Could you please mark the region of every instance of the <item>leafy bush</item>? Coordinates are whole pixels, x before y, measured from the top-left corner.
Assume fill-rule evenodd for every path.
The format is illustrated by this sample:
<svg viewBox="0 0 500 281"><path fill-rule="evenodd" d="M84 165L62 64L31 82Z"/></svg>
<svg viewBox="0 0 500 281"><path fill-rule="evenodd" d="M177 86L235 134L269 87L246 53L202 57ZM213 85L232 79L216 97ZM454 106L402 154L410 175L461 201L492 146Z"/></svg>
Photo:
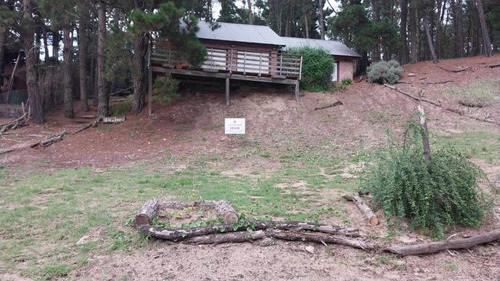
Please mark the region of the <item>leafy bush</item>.
<svg viewBox="0 0 500 281"><path fill-rule="evenodd" d="M442 236L447 227L454 225L478 226L486 209L485 201L478 188L477 179L485 176L480 168L466 159L458 152L449 148L432 153L430 162L424 161L420 127L416 124L408 126L404 145L391 145L386 153L382 155L378 164L364 181L364 188L373 194L374 203L379 204L390 219L405 217L409 219L410 226L430 230L433 237L437 238Z"/></svg>
<svg viewBox="0 0 500 281"><path fill-rule="evenodd" d="M325 51L321 49L305 47L290 50L288 53L302 55L303 59L302 70L302 79L300 84L301 88L311 91L321 91L328 90L331 84L331 77L333 73L335 65L335 62L332 56Z"/></svg>
<svg viewBox="0 0 500 281"><path fill-rule="evenodd" d="M164 104L170 103L172 100L181 97L178 93L179 82L171 77L170 75L167 75L156 78L154 84L154 89L156 93L154 100Z"/></svg>
<svg viewBox="0 0 500 281"><path fill-rule="evenodd" d="M400 80L402 76L403 69L396 60L389 61L384 61L378 62L368 67L367 72L367 76L370 82L374 82L382 84L394 84Z"/></svg>
<svg viewBox="0 0 500 281"><path fill-rule="evenodd" d="M345 78L341 80L341 84L344 85L349 85L353 84L354 81L352 79L348 78Z"/></svg>

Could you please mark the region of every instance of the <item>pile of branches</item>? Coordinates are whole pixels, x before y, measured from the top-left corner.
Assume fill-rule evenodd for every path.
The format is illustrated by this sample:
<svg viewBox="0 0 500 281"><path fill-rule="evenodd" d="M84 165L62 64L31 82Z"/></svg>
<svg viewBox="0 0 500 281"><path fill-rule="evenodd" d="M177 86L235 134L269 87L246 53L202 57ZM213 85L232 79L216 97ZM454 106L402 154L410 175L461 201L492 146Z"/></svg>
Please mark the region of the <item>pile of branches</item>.
<svg viewBox="0 0 500 281"><path fill-rule="evenodd" d="M26 113L24 106L23 107L23 115L20 117L16 119L6 123L2 124L0 124L0 135L2 135L9 130L13 130L18 128L24 126L28 125L29 119L30 119L27 111Z"/></svg>
<svg viewBox="0 0 500 281"><path fill-rule="evenodd" d="M310 241L308 242L339 244L365 250L373 250L374 246L360 239L359 228L338 226L307 222L289 221L291 222L275 221L249 220L237 216L236 212L229 202L223 200L217 201L180 202L170 201L162 202L153 199L145 203L134 219L135 227L148 236L171 241L189 244L214 244L236 242L243 242L269 238L293 241ZM225 221L221 224L207 226L180 228L165 228L151 224L160 207L177 208L181 209L189 207L203 207L215 207L218 216Z"/></svg>
<svg viewBox="0 0 500 281"><path fill-rule="evenodd" d="M267 239L278 239L282 240L320 243L324 245L331 244L338 244L372 252L388 252L403 256L428 254L451 250L466 249L482 244L494 243L500 240L500 229L495 229L489 232L475 236L463 236L456 239L457 233L442 241L412 245L393 246L385 247L379 244L369 243L361 237L359 229L354 227L347 227L308 222L247 220L243 215L238 216L231 204L225 200L215 201L207 201L203 200L194 202L160 201L154 199L146 202L134 218L134 226L146 236L169 241L196 245L244 242ZM158 210L167 208L180 210L197 207L202 208L214 208L223 223L207 226L176 228L167 228L155 224Z"/></svg>

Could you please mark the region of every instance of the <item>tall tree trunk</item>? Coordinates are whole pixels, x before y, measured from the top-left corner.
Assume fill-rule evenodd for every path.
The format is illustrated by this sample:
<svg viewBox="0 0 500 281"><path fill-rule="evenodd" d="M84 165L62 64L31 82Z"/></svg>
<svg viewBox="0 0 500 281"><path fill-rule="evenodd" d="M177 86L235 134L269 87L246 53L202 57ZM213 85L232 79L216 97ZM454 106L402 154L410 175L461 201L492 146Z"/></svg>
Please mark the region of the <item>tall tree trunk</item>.
<svg viewBox="0 0 500 281"><path fill-rule="evenodd" d="M410 5L410 34L411 54L411 63L417 63L418 61L418 33L417 29L420 29L417 25L417 10L414 5Z"/></svg>
<svg viewBox="0 0 500 281"><path fill-rule="evenodd" d="M53 30L52 33L52 50L53 54L54 62L58 62L59 58L59 52L60 48L59 44L60 42L59 30Z"/></svg>
<svg viewBox="0 0 500 281"><path fill-rule="evenodd" d="M426 35L428 43L432 58L434 63L438 63L439 60L438 60L433 43L432 37L430 32L429 23L427 22L424 23L425 27Z"/></svg>
<svg viewBox="0 0 500 281"><path fill-rule="evenodd" d="M477 0L477 4L478 12L481 28L482 35L483 49L482 47L485 56L488 57L492 56L492 50L491 43L486 23L483 5L482 0Z"/></svg>
<svg viewBox="0 0 500 281"><path fill-rule="evenodd" d="M78 30L78 41L79 63L79 76L80 92L81 108L83 112L88 112L89 108L87 92L87 69L86 64L87 58L86 25L87 27L85 15L81 15Z"/></svg>
<svg viewBox="0 0 500 281"><path fill-rule="evenodd" d="M373 0L372 0L373 20L376 24L377 23L380 21L380 5L379 1ZM374 45L373 54L373 61L376 62L380 61L381 57L380 44L380 39L378 38L376 38L375 47Z"/></svg>
<svg viewBox="0 0 500 281"><path fill-rule="evenodd" d="M3 78L1 78L1 74L3 74L4 66L4 61L3 61L5 46L6 34L7 29L6 28L0 27L0 84L1 86L3 82Z"/></svg>
<svg viewBox="0 0 500 281"><path fill-rule="evenodd" d="M308 16L307 12L304 13L304 17L305 33L305 37L309 39L310 38L309 35L309 29Z"/></svg>
<svg viewBox="0 0 500 281"><path fill-rule="evenodd" d="M454 57L464 57L464 40L463 31L464 33L463 24L463 17L462 0L457 0L455 3L455 0L451 0L452 13L453 17L453 21L454 53Z"/></svg>
<svg viewBox="0 0 500 281"><path fill-rule="evenodd" d="M98 117L106 117L108 114L108 97L106 91L106 83L104 74L105 68L104 64L105 62L104 54L105 48L104 43L106 31L106 11L105 2L102 0L100 0L98 4L98 31L97 54L97 82L98 88Z"/></svg>
<svg viewBox="0 0 500 281"><path fill-rule="evenodd" d="M145 75L145 56L147 48L147 36L145 33L141 33L135 36L137 36L134 41L134 61L136 72L134 75L134 96L133 111L135 115L140 114L145 105L145 99L146 93L145 88L146 84Z"/></svg>
<svg viewBox="0 0 500 281"><path fill-rule="evenodd" d="M67 118L74 118L73 103L73 95L71 79L71 45L70 30L70 26L66 25L63 29L63 45L64 43L63 52L64 61L63 64L63 70L64 104L64 116Z"/></svg>
<svg viewBox="0 0 500 281"><path fill-rule="evenodd" d="M401 13L400 34L401 34L403 41L403 46L399 54L400 63L405 65L408 61L408 56L409 58L408 51L409 53L408 48L407 30L408 8L408 0L401 0Z"/></svg>
<svg viewBox="0 0 500 281"><path fill-rule="evenodd" d="M44 47L45 61L46 65L49 61L50 59L49 53L49 49L48 46L49 46L48 41L47 31L47 27L44 23L42 26L42 34L44 42Z"/></svg>
<svg viewBox="0 0 500 281"><path fill-rule="evenodd" d="M34 122L38 124L42 124L45 123L45 117L43 109L43 100L38 90L37 72L35 66L35 58L34 34L34 30L32 14L32 2L29 0L23 0L23 22L25 26L23 33L25 56L26 75L28 96L29 105L31 112L31 117Z"/></svg>
<svg viewBox="0 0 500 281"><path fill-rule="evenodd" d="M324 5L323 0L319 0L319 20L320 34L321 40L325 40L325 29L324 20L323 7Z"/></svg>
<svg viewBox="0 0 500 281"><path fill-rule="evenodd" d="M251 0L247 0L248 12L248 24L253 25L253 18L252 5Z"/></svg>

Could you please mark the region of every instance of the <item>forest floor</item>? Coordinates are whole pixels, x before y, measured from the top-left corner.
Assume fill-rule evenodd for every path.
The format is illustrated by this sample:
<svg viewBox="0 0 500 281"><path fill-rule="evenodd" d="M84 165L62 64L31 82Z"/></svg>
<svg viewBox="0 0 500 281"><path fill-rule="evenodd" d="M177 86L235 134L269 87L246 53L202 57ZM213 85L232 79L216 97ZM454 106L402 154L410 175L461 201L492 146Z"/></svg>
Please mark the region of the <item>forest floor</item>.
<svg viewBox="0 0 500 281"><path fill-rule="evenodd" d="M118 124L103 124L76 134L71 134L91 121L96 112L81 112L76 102L76 119L64 119L62 108L49 112L45 125L32 124L9 132L0 138L0 149L19 148L12 152L0 154L0 171L5 183L0 185L0 214L7 216L11 210L30 204L35 208L44 204L51 194L45 194L42 200L8 201L18 183L35 175L61 177L60 171L87 169L85 176L94 179L88 183L98 185L119 168L144 173L144 182L152 182L148 175L185 176L208 170L216 173L214 178L228 180L242 178L256 184L274 177L273 186L283 196L292 192L309 197L307 204L297 206L298 211L268 214L274 219L303 218L287 216L322 208L315 219L323 223L342 224L359 227L364 238L382 245L412 244L432 241L421 232L389 228L381 211L376 211L382 223L371 227L352 204L340 198L342 194L357 191L359 179L370 153L388 143L387 130L397 138L403 133L408 119L416 113L416 105L423 104L428 118L432 146L440 147L450 143L468 151L472 160L484 170L489 180L480 185L494 200L492 214L480 228L459 227L448 230L446 234L477 235L500 227L500 124L500 67L489 67L500 63L500 54L490 58L478 57L406 65L403 79L394 86L408 93L441 103L443 107L459 111L461 115L424 102L419 102L381 85L372 84L359 77L344 90L322 93L304 92L299 101L294 101L292 92L263 85L241 87L232 91L231 106L226 106L223 90L209 87L185 89L181 98L168 105L153 104L153 117L148 117L146 111L137 116L127 114L125 122ZM84 250L74 248L76 242L63 235L59 241L37 240L37 234L32 234L32 246L44 248L43 253L59 248L67 248L68 269L51 275L47 260L54 258L48 254L35 258L21 250L10 256L0 253L0 280L56 279L61 280L500 280L500 242L478 246L473 249L419 256L401 257L390 254L367 252L337 245L326 246L307 242L280 242L266 248L257 243L225 244L213 246L194 246L151 240L119 250L102 249L97 247L85 250L85 262L78 262L76 257ZM131 218L147 199L152 197L186 199L189 195L173 189L169 191L152 190L124 201L121 215L106 224L116 224L121 234L131 236L137 230L123 225L122 219ZM491 105L480 108L460 106L456 92L473 90L487 83L494 83L493 94L496 98ZM264 198L268 195L252 196L243 193L221 198L231 200L238 211L253 215L266 215ZM224 135L224 118L246 118L246 135ZM64 130L71 132L63 140L44 148L30 149L28 145ZM89 228L82 236L109 238L104 225ZM0 243L15 241L16 233L0 230ZM192 185L184 188L203 196L203 192ZM121 195L108 195L100 200L113 201ZM329 105L340 100L343 105L315 110ZM469 117L489 120L498 124L482 122ZM314 246L314 253L306 251L305 246ZM13 250L0 244L0 251ZM10 120L0 118L0 124Z"/></svg>

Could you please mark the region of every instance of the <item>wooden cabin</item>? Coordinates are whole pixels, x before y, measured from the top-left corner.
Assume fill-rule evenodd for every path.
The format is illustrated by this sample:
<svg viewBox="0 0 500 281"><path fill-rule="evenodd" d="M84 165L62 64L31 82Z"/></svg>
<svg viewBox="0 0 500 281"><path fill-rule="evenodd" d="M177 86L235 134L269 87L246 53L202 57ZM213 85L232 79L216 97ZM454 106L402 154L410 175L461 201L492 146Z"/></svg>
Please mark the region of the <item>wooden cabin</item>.
<svg viewBox="0 0 500 281"><path fill-rule="evenodd" d="M151 77L156 73L170 73L175 76L209 77L225 79L226 93L226 105L230 104L229 84L231 80L241 80L266 83L288 84L295 86L295 98L298 99L299 93L299 85L301 77L302 56L282 53L281 49L285 46L285 41L267 26L225 23L218 23L218 28L214 29L207 23L200 21L197 36L207 50L207 57L204 63L199 67L194 68L178 62L175 58L175 51L167 47L167 44L156 42L153 46L150 58L150 66ZM150 78L150 86L152 82Z"/></svg>
<svg viewBox="0 0 500 281"><path fill-rule="evenodd" d="M335 64L334 72L332 76L332 82L342 81L342 79L353 79L353 75L355 70L355 64L357 60L362 57L359 54L343 44L341 42L332 40L324 40L300 38L286 37L281 37L285 44L287 49L304 47L319 48L324 50L334 58Z"/></svg>

